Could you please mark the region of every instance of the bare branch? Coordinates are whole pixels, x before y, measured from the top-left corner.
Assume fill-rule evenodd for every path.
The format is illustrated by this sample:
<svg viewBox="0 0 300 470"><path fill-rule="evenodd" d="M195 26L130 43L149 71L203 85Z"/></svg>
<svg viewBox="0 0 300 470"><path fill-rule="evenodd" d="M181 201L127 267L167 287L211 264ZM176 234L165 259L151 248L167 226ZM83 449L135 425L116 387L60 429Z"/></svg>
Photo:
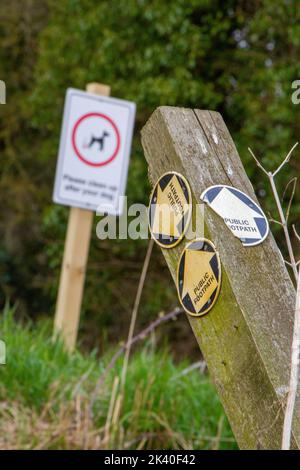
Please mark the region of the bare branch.
<svg viewBox="0 0 300 470"><path fill-rule="evenodd" d="M295 256L294 254L290 236L287 224L281 203L278 193L274 178L275 177L271 174L273 173L268 173L268 177L270 182L274 197L277 206L278 212L284 233L287 246L290 260L292 267L292 268L296 283L297 283L298 277L298 272L296 267L296 263Z"/></svg>
<svg viewBox="0 0 300 470"><path fill-rule="evenodd" d="M272 218L267 219L270 221L268 222L279 224L282 228L283 224L281 222L276 220Z"/></svg>
<svg viewBox="0 0 300 470"><path fill-rule="evenodd" d="M300 236L297 231L294 224L293 223L292 227L295 235L298 240L299 242L300 240Z"/></svg>
<svg viewBox="0 0 300 470"><path fill-rule="evenodd" d="M262 165L253 152L249 146L248 149L248 150L254 159L258 167L268 176L269 176L269 173L268 172Z"/></svg>
<svg viewBox="0 0 300 470"><path fill-rule="evenodd" d="M280 225L282 228L282 223L279 221L273 218L271 213L269 210L267 213L269 222L271 223L275 223Z"/></svg>
<svg viewBox="0 0 300 470"><path fill-rule="evenodd" d="M207 366L206 362L204 360L200 360L190 365L182 371L171 378L171 381L176 380L179 378L188 374L196 369L200 369L200 371L202 374L205 370Z"/></svg>
<svg viewBox="0 0 300 470"><path fill-rule="evenodd" d="M275 177L290 159L293 151L298 146L298 141L291 149L283 161L273 173L266 170L255 156L251 149L248 148L257 165L267 176L270 182L272 190L277 207L282 227L284 232L290 259L290 262L286 261L284 262L291 267L297 284L296 304L294 320L293 339L291 360L289 388L288 392L287 405L284 418L284 422L282 438L282 450L289 450L291 441L292 426L299 373L300 330L300 267L298 273L298 267L299 261L296 262L287 223L293 198L295 193L297 179L293 178L286 187L283 196L283 198L290 184L293 183L292 192L285 215L284 213L275 182ZM293 229L297 239L300 241L300 236L297 232L294 225ZM279 221L271 220L277 223Z"/></svg>
<svg viewBox="0 0 300 470"><path fill-rule="evenodd" d="M293 151L297 146L298 144L298 142L296 142L293 147L292 147L283 161L276 170L272 173L273 172L268 172L263 166L253 152L249 146L248 149L248 150L254 159L257 165L268 177L272 176L273 178L278 174L285 164L289 162Z"/></svg>
<svg viewBox="0 0 300 470"><path fill-rule="evenodd" d="M273 172L273 177L275 177L280 171L286 163L288 163L291 157L293 150L297 147L298 143L299 142L296 142L293 147L292 147L283 161L279 166L275 172Z"/></svg>
<svg viewBox="0 0 300 470"><path fill-rule="evenodd" d="M299 273L297 285L296 296L296 302L294 320L293 339L292 343L291 362L289 388L287 400L287 404L284 419L284 423L282 439L282 450L290 450L290 445L292 429L292 424L296 399L299 374L299 354L300 332L300 273Z"/></svg>
<svg viewBox="0 0 300 470"><path fill-rule="evenodd" d="M163 316L160 316L154 321L144 329L141 331L128 342L128 341L122 345L120 347L115 353L112 357L111 360L100 376L93 392L90 404L90 410L91 410L108 373L114 366L119 357L130 347L141 340L145 339L151 333L160 325L174 319L185 311L181 308L178 307Z"/></svg>
<svg viewBox="0 0 300 470"><path fill-rule="evenodd" d="M123 390L126 378L129 359L131 344L135 327L137 316L138 311L142 294L147 273L148 269L154 244L154 240L151 238L149 242L139 282L136 296L133 308L130 324L127 342L128 346L126 348L121 377L121 386Z"/></svg>
<svg viewBox="0 0 300 470"><path fill-rule="evenodd" d="M283 261L290 267L292 267L292 264L286 260Z"/></svg>
<svg viewBox="0 0 300 470"><path fill-rule="evenodd" d="M295 177L291 179L286 186L284 192L283 191L282 202L290 184L292 184L292 191L287 208L285 216L286 220L287 223L288 221L291 206L295 193L297 181L297 177Z"/></svg>

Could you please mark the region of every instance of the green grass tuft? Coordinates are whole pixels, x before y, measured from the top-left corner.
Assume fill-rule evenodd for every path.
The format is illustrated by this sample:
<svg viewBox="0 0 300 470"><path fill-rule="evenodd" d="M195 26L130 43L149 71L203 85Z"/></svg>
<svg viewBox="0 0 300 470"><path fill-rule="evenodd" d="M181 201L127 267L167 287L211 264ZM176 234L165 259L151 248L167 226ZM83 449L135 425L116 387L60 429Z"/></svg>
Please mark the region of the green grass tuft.
<svg viewBox="0 0 300 470"><path fill-rule="evenodd" d="M175 365L168 351L153 351L148 344L133 353L130 359L121 410L118 415L116 406L113 410L111 401L113 386L121 376L122 364L122 356L117 362L114 368L110 370L92 408L93 416L90 425L91 444L80 442L78 435L72 437L70 430L74 428L74 420L80 407L80 417L90 409L90 400L99 377L103 372L110 359L112 351L99 360L94 353L85 356L78 351L71 355L65 351L60 341L53 342L51 338L51 325L46 322L22 325L14 320L12 309L6 308L0 320L0 338L5 341L7 352L6 365L0 366L1 383L0 388L0 401L7 404L4 418L9 419L12 427L11 409L7 415L7 405L18 410L18 414L23 417L23 426L16 426L14 441L24 448L39 448L41 429L48 428L51 435L51 426L61 430L55 438L46 437L42 448L81 448L85 447L112 448L146 448L235 449L236 445L220 402L208 376L195 370L182 374L189 364L184 362ZM9 448L14 444L6 441L2 446ZM62 427L62 422L68 423ZM93 439L98 434L98 440ZM46 421L41 424L40 419ZM69 427L67 432L65 426Z"/></svg>

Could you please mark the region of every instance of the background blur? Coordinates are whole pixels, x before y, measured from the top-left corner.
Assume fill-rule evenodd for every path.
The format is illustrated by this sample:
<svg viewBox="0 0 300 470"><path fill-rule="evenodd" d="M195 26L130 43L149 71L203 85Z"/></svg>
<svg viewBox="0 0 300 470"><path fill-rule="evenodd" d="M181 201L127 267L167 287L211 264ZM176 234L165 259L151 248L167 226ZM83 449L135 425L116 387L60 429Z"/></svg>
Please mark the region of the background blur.
<svg viewBox="0 0 300 470"><path fill-rule="evenodd" d="M274 212L274 206L263 175L257 170L246 149L250 145L270 170L277 164L299 137L299 106L291 102L292 81L300 78L299 48L300 44L300 10L298 0L256 0L250 1L218 0L151 0L2 0L0 6L0 77L7 84L7 104L0 107L0 150L1 154L0 185L0 299L2 308L7 299L16 306L16 315L23 318L53 317L64 241L68 208L52 204L52 193L65 91L67 87L84 89L87 82L96 81L112 85L112 96L135 101L137 105L137 117L127 191L129 203L138 202L147 204L150 190L139 136L140 130L156 106L167 105L214 109L221 113L233 137L263 207ZM127 328L148 241L101 241L96 238L94 226L86 283L79 339L84 348L103 347L123 339ZM160 311L168 311L178 304L176 292L159 250L155 247L140 309L138 329L155 318ZM178 358L198 356L198 350L184 317L174 325L167 325L160 330L160 343L165 343L167 336L173 352ZM282 191L291 177L299 175L300 161L296 157L279 177L279 184ZM300 207L298 186L291 222L299 220ZM273 228L280 244L281 234Z"/></svg>
<svg viewBox="0 0 300 470"><path fill-rule="evenodd" d="M112 354L126 337L139 278L148 241L118 240L101 241L96 238L95 228L98 221L95 217L79 336L79 350L69 356L60 344L50 341L68 212L68 208L52 204L52 194L65 90L69 87L85 89L86 83L96 81L111 85L112 96L137 102L137 117L127 190L129 204L137 202L147 204L150 190L147 178L147 170L140 143L140 130L156 106L168 105L219 110L231 133L263 208L276 218L276 211L265 178L250 158L247 147L251 147L267 168L273 169L299 138L299 106L292 103L292 82L300 78L300 9L298 0L210 0L0 0L0 77L7 85L7 104L0 106L0 307L0 337L7 343L7 365L1 366L0 403L0 448L158 448L203 449L236 448L236 444L218 398L205 372L199 373L200 354L184 314L175 321L161 326L135 350L130 359L122 409L115 413L111 398L117 390L122 366L122 357L113 368L107 368ZM136 331L152 322L162 312L168 312L178 305L175 289L159 249L155 245L141 303ZM278 177L281 195L290 178L299 175L299 150ZM290 222L299 222L300 205L298 185ZM276 225L271 228L284 251L281 232ZM106 378L100 393L96 385L105 372ZM291 192L291 184L285 197Z"/></svg>

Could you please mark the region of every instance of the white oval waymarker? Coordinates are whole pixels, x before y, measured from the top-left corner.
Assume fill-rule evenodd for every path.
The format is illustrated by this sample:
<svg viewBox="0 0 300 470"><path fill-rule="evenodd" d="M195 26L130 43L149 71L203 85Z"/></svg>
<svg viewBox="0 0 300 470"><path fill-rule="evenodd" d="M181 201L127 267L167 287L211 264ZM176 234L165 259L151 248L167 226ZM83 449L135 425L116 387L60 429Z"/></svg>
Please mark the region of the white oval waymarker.
<svg viewBox="0 0 300 470"><path fill-rule="evenodd" d="M210 206L218 215L222 217L226 225L237 238L239 238L244 246L254 246L259 244L265 240L269 231L269 226L267 218L261 209L251 198L241 191L233 187L224 185L216 185L208 188L201 194L200 198Z"/></svg>

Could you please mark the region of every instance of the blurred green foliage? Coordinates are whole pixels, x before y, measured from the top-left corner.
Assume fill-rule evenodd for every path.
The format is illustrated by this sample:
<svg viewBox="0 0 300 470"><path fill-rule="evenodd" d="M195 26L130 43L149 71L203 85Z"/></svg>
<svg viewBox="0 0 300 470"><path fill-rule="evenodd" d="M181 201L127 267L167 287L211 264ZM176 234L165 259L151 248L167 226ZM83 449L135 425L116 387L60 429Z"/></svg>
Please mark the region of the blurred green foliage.
<svg viewBox="0 0 300 470"><path fill-rule="evenodd" d="M31 314L53 314L68 210L52 203L51 198L65 91L70 86L84 89L87 82L98 81L112 85L112 96L136 101L137 105L137 121L127 191L129 202L147 202L149 191L146 166L140 144L139 131L153 110L160 105L168 105L214 109L220 111L231 132L247 170L263 206L276 214L267 183L250 158L247 149L250 145L269 169L274 168L298 138L299 108L291 102L291 81L300 78L299 52L300 40L300 10L297 0L260 1L224 0L125 0L22 0L5 0L0 5L0 78L7 82L7 105L0 108L1 194L0 251L1 295L19 301L20 309ZM121 336L129 318L147 242L126 240L101 242L93 235L84 301L84 320L81 327L95 342L100 330L106 338ZM155 250L141 308L141 321L145 322L160 309L168 309L177 303L175 292L159 251ZM290 166L277 178L282 191L291 177L299 173L299 149ZM300 208L298 188L291 223L299 218Z"/></svg>

